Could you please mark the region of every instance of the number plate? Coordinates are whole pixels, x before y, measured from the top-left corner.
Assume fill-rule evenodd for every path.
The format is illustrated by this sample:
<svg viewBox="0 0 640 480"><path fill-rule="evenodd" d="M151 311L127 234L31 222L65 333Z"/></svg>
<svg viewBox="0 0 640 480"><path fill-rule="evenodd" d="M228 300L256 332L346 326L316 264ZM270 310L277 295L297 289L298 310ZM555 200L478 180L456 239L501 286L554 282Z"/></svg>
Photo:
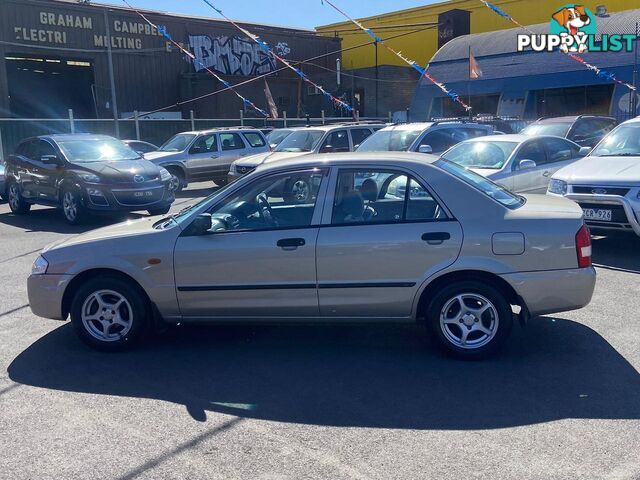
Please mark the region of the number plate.
<svg viewBox="0 0 640 480"><path fill-rule="evenodd" d="M134 197L138 198L143 197L149 197L153 195L153 192L151 191L137 191L139 192L134 192Z"/></svg>
<svg viewBox="0 0 640 480"><path fill-rule="evenodd" d="M586 208L582 210L584 211L584 218L587 220L603 221L612 222L612 210L601 209L597 209Z"/></svg>

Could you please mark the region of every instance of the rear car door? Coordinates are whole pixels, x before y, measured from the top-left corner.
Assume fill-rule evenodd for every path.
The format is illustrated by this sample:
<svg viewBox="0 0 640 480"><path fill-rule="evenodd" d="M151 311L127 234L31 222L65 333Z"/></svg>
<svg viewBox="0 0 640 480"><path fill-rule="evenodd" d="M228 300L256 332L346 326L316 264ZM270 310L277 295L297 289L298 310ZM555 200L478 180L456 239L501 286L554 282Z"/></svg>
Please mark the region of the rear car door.
<svg viewBox="0 0 640 480"><path fill-rule="evenodd" d="M39 139L32 139L21 142L12 158L11 166L9 171L20 187L22 195L26 198L35 199L36 195L34 181L36 172L35 171L36 168L31 157L36 154L36 146Z"/></svg>
<svg viewBox="0 0 640 480"><path fill-rule="evenodd" d="M540 139L527 140L519 149L516 153L512 165L513 190L518 193L544 193L547 184L549 180L549 174L543 175L547 168L547 155L545 147ZM520 164L521 160L530 160L535 162L536 166L532 168L522 168Z"/></svg>
<svg viewBox="0 0 640 480"><path fill-rule="evenodd" d="M273 173L261 176L233 191L208 211L213 217L214 229L207 234L190 236L187 228L175 245L174 264L177 293L182 314L187 317L213 318L218 317L254 317L259 320L270 316L289 317L318 317L315 251L327 173L325 169L299 169L284 173ZM310 184L320 184L320 189L301 203L286 193L296 179L303 179Z"/></svg>
<svg viewBox="0 0 640 480"><path fill-rule="evenodd" d="M462 229L459 223L448 215L425 186L408 171L373 167L335 169L325 204L322 227L318 235L317 259L318 292L321 315L329 317L366 317L405 318L410 316L414 297L425 278L455 261L462 245Z"/></svg>

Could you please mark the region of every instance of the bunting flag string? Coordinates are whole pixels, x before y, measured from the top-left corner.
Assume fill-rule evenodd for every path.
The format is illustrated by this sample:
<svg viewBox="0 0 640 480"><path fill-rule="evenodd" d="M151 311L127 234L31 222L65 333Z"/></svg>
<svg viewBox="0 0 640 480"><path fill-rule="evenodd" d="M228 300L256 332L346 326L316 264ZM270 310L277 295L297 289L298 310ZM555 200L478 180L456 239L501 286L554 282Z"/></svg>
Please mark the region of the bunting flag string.
<svg viewBox="0 0 640 480"><path fill-rule="evenodd" d="M127 0L122 0L126 5L152 27L154 28L173 45L177 48L190 59L196 62L201 67L223 84L225 88L234 93L243 103L246 106L253 109L266 118L268 118L269 114L237 91L232 85L209 68L197 59L197 57L173 39L164 26L157 25L152 22L145 15L130 4Z"/></svg>
<svg viewBox="0 0 640 480"><path fill-rule="evenodd" d="M227 21L234 26L250 39L259 45L262 50L268 55L276 59L299 76L304 81L315 87L318 90L328 99L337 106L344 109L349 112L353 112L353 108L349 104L328 92L321 86L314 82L298 68L294 66L288 61L274 52L267 43L225 15L222 10L216 7L213 3L208 0L202 0Z"/></svg>
<svg viewBox="0 0 640 480"><path fill-rule="evenodd" d="M400 52L387 45L382 38L378 37L372 30L366 27L338 7L330 0L321 0L322 3L326 3L339 13L346 18L372 38L377 43L383 46L388 50L410 66L434 84L450 98L461 105L466 111L470 111L472 108L463 101L459 94L452 90L446 87L446 85L436 79L414 61L406 57Z"/></svg>
<svg viewBox="0 0 640 480"><path fill-rule="evenodd" d="M599 77L613 82L626 87L632 91L636 91L636 87L633 85L616 78L614 73L600 68L595 65L588 62L582 57L574 53L569 52L565 53L558 49L559 53L563 53L573 60L581 64ZM532 35L538 35L534 31L519 22L506 12L499 7L490 3L486 0L478 0L493 12L511 22L520 28L524 29L528 33Z"/></svg>

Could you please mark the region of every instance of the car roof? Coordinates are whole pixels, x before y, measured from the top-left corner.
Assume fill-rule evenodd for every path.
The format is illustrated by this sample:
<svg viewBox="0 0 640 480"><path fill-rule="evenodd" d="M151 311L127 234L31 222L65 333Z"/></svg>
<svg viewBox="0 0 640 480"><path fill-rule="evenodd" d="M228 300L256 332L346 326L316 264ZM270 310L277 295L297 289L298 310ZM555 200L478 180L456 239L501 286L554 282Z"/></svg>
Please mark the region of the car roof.
<svg viewBox="0 0 640 480"><path fill-rule="evenodd" d="M379 123L343 123L320 125L299 126L291 127L285 128L292 131L309 130L316 130L327 131L335 129L356 128L363 128L381 126L386 124L381 122Z"/></svg>
<svg viewBox="0 0 640 480"><path fill-rule="evenodd" d="M534 123L538 124L543 123L572 123L582 118L602 118L606 119L615 120L615 118L604 115L574 115L570 116L549 117L549 118L544 117L539 119Z"/></svg>
<svg viewBox="0 0 640 480"><path fill-rule="evenodd" d="M399 167L405 166L410 167L417 167L433 163L439 159L437 155L409 152L347 152L343 153L311 154L302 154L298 156L281 159L259 165L256 170L263 171L285 167L288 168L294 167L311 168L327 166L336 166L348 164L395 164Z"/></svg>
<svg viewBox="0 0 640 480"><path fill-rule="evenodd" d="M544 139L549 138L559 139L573 143L575 143L563 137L551 135L539 135L531 136L533 135L515 134L506 134L502 135L492 135L479 137L475 137L470 139L465 140L464 143L473 142L484 141L507 142L514 142L521 143L528 140L540 139Z"/></svg>

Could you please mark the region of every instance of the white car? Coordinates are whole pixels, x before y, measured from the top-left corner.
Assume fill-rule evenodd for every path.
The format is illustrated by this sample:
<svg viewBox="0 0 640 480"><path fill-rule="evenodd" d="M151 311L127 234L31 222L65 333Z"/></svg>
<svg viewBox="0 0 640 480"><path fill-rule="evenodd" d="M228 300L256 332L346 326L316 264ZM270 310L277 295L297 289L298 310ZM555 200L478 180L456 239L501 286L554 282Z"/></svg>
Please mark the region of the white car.
<svg viewBox="0 0 640 480"><path fill-rule="evenodd" d="M553 136L540 136L534 137L516 134L475 138L459 143L442 154L441 158L454 162L490 179L516 193L545 193L550 179L555 172L585 156L590 150L564 138Z"/></svg>
<svg viewBox="0 0 640 480"><path fill-rule="evenodd" d="M623 123L607 134L588 156L577 162L556 172L551 179L547 194L557 196L564 196L575 201L582 207L586 223L592 228L634 232L640 237L640 117Z"/></svg>

